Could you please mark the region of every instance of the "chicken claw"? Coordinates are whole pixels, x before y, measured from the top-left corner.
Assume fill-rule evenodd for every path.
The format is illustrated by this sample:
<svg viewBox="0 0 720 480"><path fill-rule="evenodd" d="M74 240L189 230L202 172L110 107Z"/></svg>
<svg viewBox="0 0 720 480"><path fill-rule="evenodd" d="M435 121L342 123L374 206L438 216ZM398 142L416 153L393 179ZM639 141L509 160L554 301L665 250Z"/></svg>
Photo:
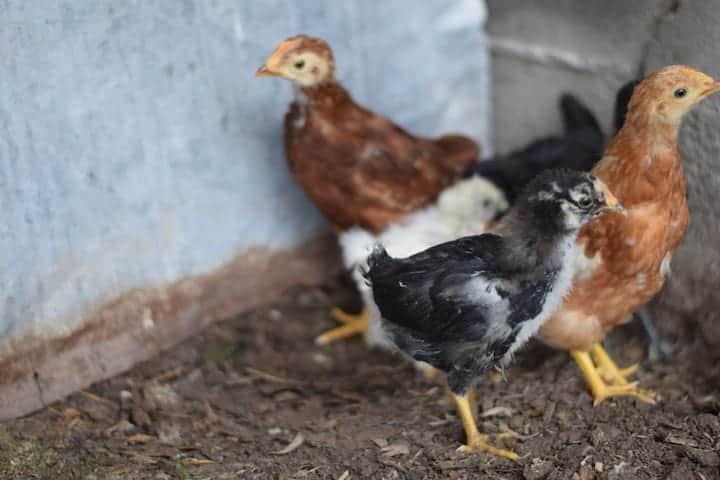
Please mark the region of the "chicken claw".
<svg viewBox="0 0 720 480"><path fill-rule="evenodd" d="M512 432L508 432L495 435L491 435L481 434L478 430L475 418L475 413L472 409L472 403L470 395L461 396L457 395L453 395L461 421L465 430L467 443L459 447L457 451L465 453L483 451L493 455L509 459L514 461L519 458L518 454L512 451L499 448L492 445L489 442L490 437L505 438L516 436Z"/></svg>
<svg viewBox="0 0 720 480"><path fill-rule="evenodd" d="M367 331L369 315L367 308L363 308L361 312L357 314L349 314L338 308L334 308L329 312L333 318L343 325L327 331L316 338L315 343L318 345L325 345L359 334L365 335Z"/></svg>
<svg viewBox="0 0 720 480"><path fill-rule="evenodd" d="M607 382L614 385L628 385L627 379L636 372L639 366L635 364L625 368L619 368L599 342L592 346L590 353L598 372L603 379Z"/></svg>
<svg viewBox="0 0 720 480"><path fill-rule="evenodd" d="M628 396L637 398L642 401L653 404L656 402L654 393L650 391L638 388L636 383L628 383L625 377L619 374L612 374L614 380L609 386L603 379L598 368L594 363L590 353L582 351L572 351L571 354L585 376L594 399L594 406L598 405L608 398L619 396Z"/></svg>

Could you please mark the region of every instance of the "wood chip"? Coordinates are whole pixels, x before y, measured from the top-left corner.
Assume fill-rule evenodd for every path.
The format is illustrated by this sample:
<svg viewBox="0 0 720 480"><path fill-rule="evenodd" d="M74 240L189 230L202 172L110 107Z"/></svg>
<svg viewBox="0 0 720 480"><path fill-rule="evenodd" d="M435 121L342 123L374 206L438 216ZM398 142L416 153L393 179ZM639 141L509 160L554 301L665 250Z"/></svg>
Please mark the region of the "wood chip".
<svg viewBox="0 0 720 480"><path fill-rule="evenodd" d="M388 442L387 439L383 438L375 438L371 440L373 441L371 442L375 443L378 447L383 448L384 448L388 446Z"/></svg>
<svg viewBox="0 0 720 480"><path fill-rule="evenodd" d="M218 421L219 418L212 407L209 401L205 399L204 404L205 402L206 417L208 422L214 422Z"/></svg>
<svg viewBox="0 0 720 480"><path fill-rule="evenodd" d="M246 367L246 372L256 377L270 382L281 383L293 383L297 384L302 383L299 381L278 376L250 367Z"/></svg>
<svg viewBox="0 0 720 480"><path fill-rule="evenodd" d="M108 428L104 431L104 436L110 436L117 431L124 433L127 433L136 430L136 426L128 421L126 420L122 420Z"/></svg>
<svg viewBox="0 0 720 480"><path fill-rule="evenodd" d="M272 454L279 455L285 455L290 453L299 448L304 442L304 436L299 432L292 441L284 448L278 451L271 452Z"/></svg>
<svg viewBox="0 0 720 480"><path fill-rule="evenodd" d="M70 407L63 410L62 409L61 415L66 418L71 418L80 417L84 414L75 408Z"/></svg>
<svg viewBox="0 0 720 480"><path fill-rule="evenodd" d="M331 430L336 428L338 424L338 419L336 418L332 418L322 423L318 426L319 431L324 431Z"/></svg>
<svg viewBox="0 0 720 480"><path fill-rule="evenodd" d="M126 439L128 443L133 444L144 444L152 441L155 440L155 437L149 435L143 434L136 434L131 436L130 436Z"/></svg>
<svg viewBox="0 0 720 480"><path fill-rule="evenodd" d="M420 456L424 451L423 447L416 452L408 463L409 465L414 463Z"/></svg>
<svg viewBox="0 0 720 480"><path fill-rule="evenodd" d="M79 393L86 398L87 398L91 400L118 408L117 404L116 403L112 401L92 393L87 391L81 390Z"/></svg>
<svg viewBox="0 0 720 480"><path fill-rule="evenodd" d="M207 459L190 458L182 459L182 463L186 466L197 466L201 465L214 464L215 462L211 460Z"/></svg>
<svg viewBox="0 0 720 480"><path fill-rule="evenodd" d="M382 455L388 457L392 457L402 455L406 455L410 453L409 447L408 443L400 441L401 442L396 442L381 449Z"/></svg>
<svg viewBox="0 0 720 480"><path fill-rule="evenodd" d="M72 419L71 420L67 426L68 429L71 430L77 426L78 424L82 422L82 417L76 417Z"/></svg>
<svg viewBox="0 0 720 480"><path fill-rule="evenodd" d="M348 480L350 479L350 475L349 470L345 470L337 479L338 480Z"/></svg>
<svg viewBox="0 0 720 480"><path fill-rule="evenodd" d="M686 446L693 447L698 447L697 443L692 440L687 439L683 438L670 434L665 438L665 442L676 445Z"/></svg>
<svg viewBox="0 0 720 480"><path fill-rule="evenodd" d="M508 417L512 416L513 412L510 408L501 406L497 406L483 411L480 415L481 418L496 417Z"/></svg>
<svg viewBox="0 0 720 480"><path fill-rule="evenodd" d="M161 374L151 379L151 382L158 383L162 383L177 379L178 378L183 375L184 371L184 367L177 367Z"/></svg>
<svg viewBox="0 0 720 480"><path fill-rule="evenodd" d="M140 428L144 428L151 427L153 423L148 413L144 410L138 406L135 406L131 412L130 418L133 423Z"/></svg>

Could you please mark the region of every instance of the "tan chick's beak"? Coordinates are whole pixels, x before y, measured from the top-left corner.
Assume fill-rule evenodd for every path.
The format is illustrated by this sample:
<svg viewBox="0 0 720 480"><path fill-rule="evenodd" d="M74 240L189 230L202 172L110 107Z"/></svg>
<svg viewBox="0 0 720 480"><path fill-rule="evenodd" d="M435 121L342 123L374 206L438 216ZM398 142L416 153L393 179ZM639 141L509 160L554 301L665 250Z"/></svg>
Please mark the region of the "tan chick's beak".
<svg viewBox="0 0 720 480"><path fill-rule="evenodd" d="M258 68L255 74L256 77L258 77L279 76L279 74L271 70L266 66L268 65L263 65L259 68Z"/></svg>
<svg viewBox="0 0 720 480"><path fill-rule="evenodd" d="M720 81L716 81L712 83L711 83L708 88L701 93L701 97L706 97L713 94L720 92Z"/></svg>

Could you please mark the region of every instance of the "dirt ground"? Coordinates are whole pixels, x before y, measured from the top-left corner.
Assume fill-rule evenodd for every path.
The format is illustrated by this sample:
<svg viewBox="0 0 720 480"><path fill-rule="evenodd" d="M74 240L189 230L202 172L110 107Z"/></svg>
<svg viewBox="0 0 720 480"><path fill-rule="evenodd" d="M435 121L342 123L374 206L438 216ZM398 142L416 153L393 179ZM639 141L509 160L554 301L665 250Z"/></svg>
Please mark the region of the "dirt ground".
<svg viewBox="0 0 720 480"><path fill-rule="evenodd" d="M720 480L720 372L717 353L689 331L679 333L673 360L651 366L644 362L638 376L643 385L662 393L662 401L654 407L628 399L610 400L596 409L570 356L534 344L524 350L504 380L499 374L490 375L480 389L481 428L488 432L513 430L519 437L504 444L523 455L517 463L480 454L464 454L454 451L463 439L462 429L440 379L430 383L397 357L367 350L359 338L320 349L313 344L314 336L333 324L327 313L329 305L358 306L350 288L331 287L293 290L277 303L215 325L198 338L194 338L119 377L107 380L33 415L0 426L0 479L344 479L612 479ZM621 362L645 361L645 340L635 325L619 329L611 336L611 350Z"/></svg>

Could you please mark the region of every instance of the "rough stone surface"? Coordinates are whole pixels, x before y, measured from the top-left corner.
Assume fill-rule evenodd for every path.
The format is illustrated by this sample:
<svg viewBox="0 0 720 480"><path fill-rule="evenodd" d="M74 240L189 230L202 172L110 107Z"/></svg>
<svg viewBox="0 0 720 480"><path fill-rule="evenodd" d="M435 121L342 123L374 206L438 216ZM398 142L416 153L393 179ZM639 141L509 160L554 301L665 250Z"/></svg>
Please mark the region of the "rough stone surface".
<svg viewBox="0 0 720 480"><path fill-rule="evenodd" d="M562 92L569 91L577 95L589 104L607 130L610 124L615 91L626 81L635 76L641 68L641 62L659 17L669 8L668 1L646 0L627 2L621 0L576 2L571 0L546 0L531 2L520 0L488 0L489 15L488 28L492 49L493 131L493 144L496 151L505 151L522 145L532 138L557 132L561 130L560 118L557 109L557 99ZM509 51L507 43L515 46Z"/></svg>
<svg viewBox="0 0 720 480"><path fill-rule="evenodd" d="M496 151L504 151L523 145L532 138L561 131L556 104L557 95L566 90L578 94L596 113L608 132L610 124L615 91L621 84L633 77L672 63L688 64L716 77L720 76L720 32L717 28L720 17L720 1L692 2L675 0L630 2L593 0L588 2L554 1L524 2L520 0L490 0L488 30L491 38L493 66L493 138ZM720 300L716 293L720 280L720 181L720 130L716 127L720 121L720 98L714 98L706 101L686 118L681 133L681 150L688 183L689 202L692 216L689 234L672 263L672 276L665 289L653 306L653 311L666 335L679 334L678 318L687 319L689 328L700 328L707 341L720 345ZM534 52L539 49L548 55L538 57Z"/></svg>
<svg viewBox="0 0 720 480"><path fill-rule="evenodd" d="M0 358L10 354L20 336L66 336L82 326L90 312L132 289L160 286L216 269L255 245L277 250L293 248L326 227L288 173L281 145L282 116L292 95L287 81L253 78L256 69L282 38L301 32L325 36L335 48L340 77L360 102L394 118L413 132L430 135L454 129L486 141L488 113L488 57L482 26L485 16L484 3L473 0L415 2L397 1L378 6L367 2L316 0L306 2L217 0L60 2L41 0L29 2L0 2L0 249Z"/></svg>
<svg viewBox="0 0 720 480"><path fill-rule="evenodd" d="M692 329L699 324L706 340L720 347L720 297L716 294L720 281L720 170L720 98L715 97L705 101L685 120L680 137L680 145L688 186L688 193L691 218L689 233L672 262L672 279L667 285L655 308L656 316L667 318L666 324L679 314L688 320ZM720 79L720 30L716 27L720 21L720 0L703 2L681 2L676 12L665 17L650 45L646 66L651 70L669 63L685 63Z"/></svg>

